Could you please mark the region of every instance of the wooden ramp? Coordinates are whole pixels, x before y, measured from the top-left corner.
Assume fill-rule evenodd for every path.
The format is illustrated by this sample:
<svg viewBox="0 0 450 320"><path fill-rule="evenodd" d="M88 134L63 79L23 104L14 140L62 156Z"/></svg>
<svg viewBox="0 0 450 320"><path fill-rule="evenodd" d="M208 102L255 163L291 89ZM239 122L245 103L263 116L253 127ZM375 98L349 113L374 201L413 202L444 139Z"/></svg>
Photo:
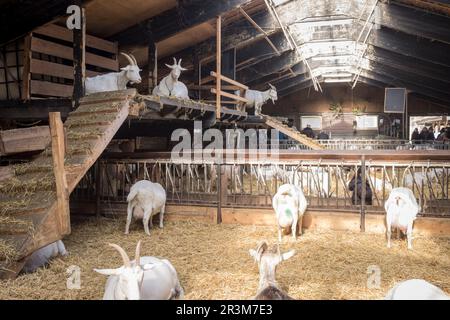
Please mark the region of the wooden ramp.
<svg viewBox="0 0 450 320"><path fill-rule="evenodd" d="M285 134L291 138L312 149L313 150L324 150L325 146L321 144L317 141L306 136L306 135L302 134L298 131L289 127L278 120L270 116L265 115L261 115L267 125Z"/></svg>
<svg viewBox="0 0 450 320"><path fill-rule="evenodd" d="M61 202L57 193L55 174L52 153L52 147L50 144L39 157L30 163L13 166L12 171L12 177L0 181L0 278L14 278L22 268L28 256L36 250L62 238L70 232L70 218L67 210L58 209ZM64 126L66 145L64 165L67 189L67 197L72 191L101 154L128 116L136 94L135 90L121 91L91 95L82 99L80 106L77 110L69 114Z"/></svg>

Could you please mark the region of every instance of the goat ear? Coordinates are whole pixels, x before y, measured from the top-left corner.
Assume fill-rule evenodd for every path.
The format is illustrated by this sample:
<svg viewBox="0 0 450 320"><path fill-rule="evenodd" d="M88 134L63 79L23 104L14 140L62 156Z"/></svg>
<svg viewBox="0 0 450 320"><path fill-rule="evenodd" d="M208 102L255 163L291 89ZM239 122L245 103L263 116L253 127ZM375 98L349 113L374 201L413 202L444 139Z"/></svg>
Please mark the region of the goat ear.
<svg viewBox="0 0 450 320"><path fill-rule="evenodd" d="M100 274L108 276L115 275L119 275L121 272L122 268L118 268L116 269L92 269L96 272Z"/></svg>
<svg viewBox="0 0 450 320"><path fill-rule="evenodd" d="M130 70L130 66L127 66L120 69L123 71L129 71Z"/></svg>
<svg viewBox="0 0 450 320"><path fill-rule="evenodd" d="M172 69L175 67L167 64L166 64L165 64L168 68Z"/></svg>
<svg viewBox="0 0 450 320"><path fill-rule="evenodd" d="M286 260L290 259L296 252L295 250L291 250L287 252L282 254L282 259L283 261Z"/></svg>
<svg viewBox="0 0 450 320"><path fill-rule="evenodd" d="M249 252L250 256L252 256L257 262L258 260L258 255L256 250L252 249L250 249Z"/></svg>

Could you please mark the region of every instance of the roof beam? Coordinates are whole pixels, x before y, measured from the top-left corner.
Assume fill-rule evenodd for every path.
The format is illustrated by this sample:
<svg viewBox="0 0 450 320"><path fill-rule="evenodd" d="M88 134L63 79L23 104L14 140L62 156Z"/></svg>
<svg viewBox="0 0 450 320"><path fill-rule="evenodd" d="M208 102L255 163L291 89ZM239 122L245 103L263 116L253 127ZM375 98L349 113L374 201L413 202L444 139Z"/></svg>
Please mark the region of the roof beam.
<svg viewBox="0 0 450 320"><path fill-rule="evenodd" d="M404 55L413 57L423 61L439 64L450 68L450 60L448 57L448 53L450 50L450 46L439 42L434 42L427 39L423 39L400 32L397 32L384 28L377 30L372 30L372 32L368 39L367 43L393 52L399 52Z"/></svg>
<svg viewBox="0 0 450 320"><path fill-rule="evenodd" d="M115 41L119 41L123 50L128 50L132 48L143 46L143 40L142 35L148 24L150 24L156 41L158 42L170 37L183 30L203 23L212 20L217 16L237 8L250 2L252 0L229 0L225 1L203 0L184 0L178 2L177 8L169 10L162 14L139 23L118 34L114 35L110 39ZM186 20L184 17L190 17Z"/></svg>
<svg viewBox="0 0 450 320"><path fill-rule="evenodd" d="M33 1L11 1L8 3L0 6L0 45L1 45L21 37L40 26L54 20L59 17L66 15L66 11L69 5L76 4L76 1L72 0L50 1L52 0L37 0ZM76 0L84 5L92 0Z"/></svg>
<svg viewBox="0 0 450 320"><path fill-rule="evenodd" d="M430 39L450 44L450 19L433 13L415 9L401 5L397 5L393 3L387 4L379 2L376 22L382 25L405 33Z"/></svg>

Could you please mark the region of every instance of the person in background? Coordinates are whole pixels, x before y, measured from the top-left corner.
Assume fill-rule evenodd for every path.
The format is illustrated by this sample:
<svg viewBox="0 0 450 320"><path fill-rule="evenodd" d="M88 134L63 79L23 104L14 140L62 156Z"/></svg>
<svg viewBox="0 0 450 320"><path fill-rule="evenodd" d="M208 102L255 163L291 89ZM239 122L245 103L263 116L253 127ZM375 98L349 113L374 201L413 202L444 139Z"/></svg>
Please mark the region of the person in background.
<svg viewBox="0 0 450 320"><path fill-rule="evenodd" d="M294 120L292 119L288 119L288 126L293 129L297 131L299 130L294 126Z"/></svg>
<svg viewBox="0 0 450 320"><path fill-rule="evenodd" d="M322 130L321 130L317 137L318 140L327 140L329 139L329 135L325 132Z"/></svg>
<svg viewBox="0 0 450 320"><path fill-rule="evenodd" d="M419 135L419 140L424 141L426 141L428 138L428 128L424 126L421 131Z"/></svg>
<svg viewBox="0 0 450 320"><path fill-rule="evenodd" d="M418 128L416 127L413 132L411 136L412 143L415 144L417 140L420 140L420 136Z"/></svg>
<svg viewBox="0 0 450 320"><path fill-rule="evenodd" d="M430 126L428 130L428 134L427 139L429 141L433 141L435 140L434 131L432 126Z"/></svg>
<svg viewBox="0 0 450 320"><path fill-rule="evenodd" d="M352 179L350 182L348 186L349 190L352 191L352 204L355 205L359 205L361 204L362 194L362 183L361 168L358 168L357 173ZM366 177L365 204L368 205L372 205L372 192L368 178L369 177Z"/></svg>
<svg viewBox="0 0 450 320"><path fill-rule="evenodd" d="M314 133L310 125L308 124L306 128L303 129L301 133L305 135L310 138L314 139L315 137Z"/></svg>

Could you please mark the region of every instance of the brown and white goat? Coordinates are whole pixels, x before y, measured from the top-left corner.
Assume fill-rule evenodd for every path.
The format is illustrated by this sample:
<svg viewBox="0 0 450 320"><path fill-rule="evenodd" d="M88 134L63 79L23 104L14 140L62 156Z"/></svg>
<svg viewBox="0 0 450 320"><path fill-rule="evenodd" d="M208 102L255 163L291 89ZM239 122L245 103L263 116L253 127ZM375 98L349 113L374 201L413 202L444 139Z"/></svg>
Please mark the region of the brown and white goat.
<svg viewBox="0 0 450 320"><path fill-rule="evenodd" d="M253 298L256 300L294 300L278 286L276 279L276 271L277 265L281 262L289 259L295 254L295 250L291 250L288 252L281 254L279 246L274 246L270 251L266 241L264 241L257 246L256 250L252 249L248 251L258 264L260 277L258 291L257 295Z"/></svg>

